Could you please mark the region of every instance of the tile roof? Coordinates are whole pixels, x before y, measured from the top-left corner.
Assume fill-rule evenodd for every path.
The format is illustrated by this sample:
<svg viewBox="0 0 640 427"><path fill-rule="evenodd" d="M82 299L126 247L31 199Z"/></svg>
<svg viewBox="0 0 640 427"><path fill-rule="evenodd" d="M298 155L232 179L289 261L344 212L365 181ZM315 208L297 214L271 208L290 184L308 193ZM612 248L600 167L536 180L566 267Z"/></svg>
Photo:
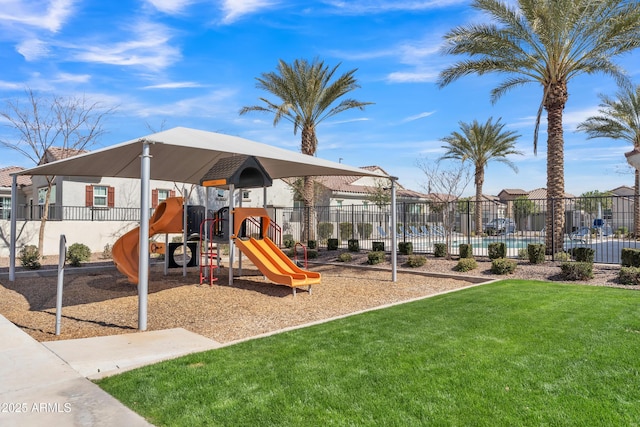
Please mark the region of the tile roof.
<svg viewBox="0 0 640 427"><path fill-rule="evenodd" d="M49 147L45 152L43 157L40 162L40 164L44 164L63 159L71 157L88 152L87 150L82 150L70 148L53 147Z"/></svg>
<svg viewBox="0 0 640 427"><path fill-rule="evenodd" d="M20 172L26 168L15 166L8 166L10 167L0 168L0 187L11 187L12 183L12 178L10 174ZM19 175L17 179L17 184L20 186L26 186L31 185L31 177L29 176Z"/></svg>

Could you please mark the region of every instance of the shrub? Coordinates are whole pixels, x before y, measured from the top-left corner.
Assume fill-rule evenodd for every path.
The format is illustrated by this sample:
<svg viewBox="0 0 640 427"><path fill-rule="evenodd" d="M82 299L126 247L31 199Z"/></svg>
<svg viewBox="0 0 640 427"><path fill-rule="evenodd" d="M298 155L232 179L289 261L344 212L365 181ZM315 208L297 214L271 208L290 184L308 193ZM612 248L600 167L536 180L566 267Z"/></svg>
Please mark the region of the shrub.
<svg viewBox="0 0 640 427"><path fill-rule="evenodd" d="M410 267L419 267L423 266L426 262L426 257L422 255L409 255L407 259L407 265Z"/></svg>
<svg viewBox="0 0 640 427"><path fill-rule="evenodd" d="M527 248L520 248L518 251L518 258L521 259L528 259L528 252Z"/></svg>
<svg viewBox="0 0 640 427"><path fill-rule="evenodd" d="M66 260L73 266L80 266L82 262L90 260L91 256L91 251L89 247L81 243L74 243L69 247L67 251Z"/></svg>
<svg viewBox="0 0 640 427"><path fill-rule="evenodd" d="M516 261L511 259L506 258L497 258L492 260L491 271L492 273L501 275L513 273L516 269L517 265Z"/></svg>
<svg viewBox="0 0 640 427"><path fill-rule="evenodd" d="M20 250L19 257L22 266L27 269L31 270L35 270L41 267L40 259L40 255L37 246L33 245L26 245Z"/></svg>
<svg viewBox="0 0 640 427"><path fill-rule="evenodd" d="M628 248L622 248L621 253L621 265L624 267L640 267L640 249Z"/></svg>
<svg viewBox="0 0 640 427"><path fill-rule="evenodd" d="M337 250L339 245L339 243L338 239L334 238L329 238L327 241L327 249L330 250Z"/></svg>
<svg viewBox="0 0 640 427"><path fill-rule="evenodd" d="M464 272L470 271L475 269L478 267L477 262L474 258L461 258L457 264L454 268L455 271Z"/></svg>
<svg viewBox="0 0 640 427"><path fill-rule="evenodd" d="M339 224L339 226L340 236L341 240L346 240L352 237L353 233L353 226L351 222L343 222Z"/></svg>
<svg viewBox="0 0 640 427"><path fill-rule="evenodd" d="M318 236L321 240L325 240L332 236L333 234L334 228L334 224L329 222L322 222L318 223L318 228L317 230Z"/></svg>
<svg viewBox="0 0 640 427"><path fill-rule="evenodd" d="M111 259L112 257L112 248L110 244L106 244L103 249L101 256L102 259Z"/></svg>
<svg viewBox="0 0 640 427"><path fill-rule="evenodd" d="M318 251L316 250L308 250L307 253L307 259L317 259L318 257Z"/></svg>
<svg viewBox="0 0 640 427"><path fill-rule="evenodd" d="M445 243L435 243L434 246L434 256L437 257L446 257L447 253L447 247Z"/></svg>
<svg viewBox="0 0 640 427"><path fill-rule="evenodd" d="M628 228L625 226L619 226L615 233L622 236L626 236L628 233Z"/></svg>
<svg viewBox="0 0 640 427"><path fill-rule="evenodd" d="M565 280L569 280L573 281L578 280L585 280L593 278L593 263L587 262L565 262L560 265L561 271L561 275Z"/></svg>
<svg viewBox="0 0 640 427"><path fill-rule="evenodd" d="M563 262L570 261L571 259L571 254L567 252L559 252L555 254L554 255L554 260Z"/></svg>
<svg viewBox="0 0 640 427"><path fill-rule="evenodd" d="M295 241L292 234L285 234L283 237L283 243L286 248L291 248L295 245Z"/></svg>
<svg viewBox="0 0 640 427"><path fill-rule="evenodd" d="M405 255L409 255L413 254L413 243L411 242L399 242L398 245L398 249L400 254Z"/></svg>
<svg viewBox="0 0 640 427"><path fill-rule="evenodd" d="M360 249L359 244L359 240L357 239L349 239L348 242L348 250L352 252L359 252Z"/></svg>
<svg viewBox="0 0 640 427"><path fill-rule="evenodd" d="M357 226L357 230L360 237L364 239L368 239L371 235L373 231L373 225L370 223L358 223Z"/></svg>
<svg viewBox="0 0 640 427"><path fill-rule="evenodd" d="M546 248L544 244L528 244L527 248L528 258L530 263L535 264L545 263L545 254Z"/></svg>
<svg viewBox="0 0 640 427"><path fill-rule="evenodd" d="M309 240L307 243L307 247L310 249L316 249L317 247L317 241L315 240Z"/></svg>
<svg viewBox="0 0 640 427"><path fill-rule="evenodd" d="M577 247L573 249L573 255L577 262L584 262L593 263L595 251L591 248L585 247Z"/></svg>
<svg viewBox="0 0 640 427"><path fill-rule="evenodd" d="M621 267L618 274L618 280L621 284L626 285L640 285L640 267Z"/></svg>
<svg viewBox="0 0 640 427"><path fill-rule="evenodd" d="M337 258L338 261L341 262L348 262L352 261L352 254L347 252L343 253L341 253Z"/></svg>
<svg viewBox="0 0 640 427"><path fill-rule="evenodd" d="M373 251L368 253L368 264L373 265L378 264L384 261L385 256L384 252L377 251Z"/></svg>
<svg viewBox="0 0 640 427"><path fill-rule="evenodd" d="M506 258L506 244L503 242L493 242L488 244L488 255L490 259Z"/></svg>
<svg viewBox="0 0 640 427"><path fill-rule="evenodd" d="M374 242L376 241L372 242L372 250L375 251L385 251L385 246L384 242Z"/></svg>
<svg viewBox="0 0 640 427"><path fill-rule="evenodd" d="M469 244L460 244L459 247L459 252L460 258L473 258L472 246Z"/></svg>

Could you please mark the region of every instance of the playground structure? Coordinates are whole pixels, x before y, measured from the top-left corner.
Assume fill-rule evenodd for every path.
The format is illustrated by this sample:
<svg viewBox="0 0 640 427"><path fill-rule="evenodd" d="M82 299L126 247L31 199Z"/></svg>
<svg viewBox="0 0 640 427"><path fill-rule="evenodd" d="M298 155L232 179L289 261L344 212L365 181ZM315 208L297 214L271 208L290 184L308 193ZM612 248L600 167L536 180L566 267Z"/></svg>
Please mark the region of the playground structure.
<svg viewBox="0 0 640 427"><path fill-rule="evenodd" d="M234 247L249 258L265 277L274 283L291 287L295 297L297 288L305 287L311 293L311 285L320 283L321 275L298 267L268 236L271 220L265 208L224 207L213 213L203 206L189 206L185 208L183 197L173 197L165 200L157 207L149 222L149 237L159 234L183 233L184 238L181 266L186 267L188 249L186 239L196 239L200 273L200 285L207 281L211 287L216 280L215 272L220 266L220 244L229 243L229 284L233 284ZM254 157L245 156L220 159L203 178L200 184L206 187L228 188L230 192L230 200L233 200L233 192L236 188L240 189L271 185L271 179ZM140 229L137 227L123 235L114 245L112 252L114 262L119 271L127 276L130 283L137 284L139 273L139 253ZM167 244L151 242L150 252L165 253L165 273L169 255ZM185 232L187 224L190 228ZM191 259L196 256L192 252Z"/></svg>

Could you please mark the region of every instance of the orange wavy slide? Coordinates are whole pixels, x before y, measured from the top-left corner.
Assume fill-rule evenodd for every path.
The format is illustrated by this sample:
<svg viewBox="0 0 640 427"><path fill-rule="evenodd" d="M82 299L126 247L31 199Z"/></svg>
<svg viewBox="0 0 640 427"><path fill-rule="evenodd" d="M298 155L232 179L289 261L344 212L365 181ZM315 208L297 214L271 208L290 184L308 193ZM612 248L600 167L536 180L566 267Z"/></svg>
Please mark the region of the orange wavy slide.
<svg viewBox="0 0 640 427"><path fill-rule="evenodd" d="M268 279L275 283L289 286L293 288L320 283L321 276L320 273L302 270L281 251L267 236L262 239L251 238L247 240L236 239L235 244L253 263Z"/></svg>
<svg viewBox="0 0 640 427"><path fill-rule="evenodd" d="M126 276L131 284L138 284L139 258L139 248L140 228L136 227L123 235L116 241L112 249L112 258L118 270ZM183 197L174 197L167 199L158 205L150 219L149 236L162 233L182 233L183 223Z"/></svg>

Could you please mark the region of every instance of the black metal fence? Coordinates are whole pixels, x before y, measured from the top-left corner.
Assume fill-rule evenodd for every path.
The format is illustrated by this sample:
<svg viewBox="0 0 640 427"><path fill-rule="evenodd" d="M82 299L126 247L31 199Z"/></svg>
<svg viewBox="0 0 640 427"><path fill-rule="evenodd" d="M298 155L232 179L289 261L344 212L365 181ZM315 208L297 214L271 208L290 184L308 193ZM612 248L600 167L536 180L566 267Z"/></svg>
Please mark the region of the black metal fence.
<svg viewBox="0 0 640 427"><path fill-rule="evenodd" d="M391 207L374 205L324 206L315 207L314 212L306 212L304 208L276 209L274 220L281 225L284 239L301 240L303 230L310 228L315 230L315 237L322 248L329 238L338 239L339 247L346 248L350 239L358 239L360 248L371 249L374 242L384 242L386 250L390 250L391 236L395 232L399 242L412 242L414 253L433 253L435 243L446 243L450 253L457 254L461 243L472 245L474 255L488 255L488 245L493 242L505 242L509 257L524 257L529 243L544 244L546 232L546 215L552 215L553 203L549 205L546 199L534 200L522 198L506 202L483 201L480 205L481 224L476 225L475 215L476 205L472 200L460 200L451 202L397 203L397 230L391 230ZM618 196L598 197L561 199L564 210L564 228L561 233L563 241L554 243L554 247L559 248L549 259L559 258L558 252L569 252L576 247L589 247L595 250L595 262L619 264L621 249L625 247L640 248L640 241L635 240L634 214L634 198Z"/></svg>
<svg viewBox="0 0 640 427"><path fill-rule="evenodd" d="M529 243L545 243L546 227L546 215L552 215L553 202L549 206L547 199L520 199L504 202L484 201L480 203L481 223L476 225L475 216L476 204L471 200L459 200L451 202L397 203L397 230L391 230L391 205L378 206L374 204L339 206L317 206L311 212L301 208L274 208L272 219L279 235L274 237L276 241L283 240L303 241L303 231L310 230L322 249L329 238L338 239L339 246L346 248L350 239L358 239L360 248L371 249L374 242L383 242L387 251L391 249L391 236L395 232L399 242L412 242L414 253L433 253L435 243L446 243L450 253L457 254L461 243L471 244L475 255L481 256L488 254L488 245L493 242L505 242L509 257L523 256ZM576 247L589 247L595 250L595 262L619 264L621 249L625 247L640 248L640 241L635 239L634 214L634 197L608 196L607 197L569 198L561 200L564 210L564 227L561 241L553 244L564 252ZM80 206L61 206L51 205L48 219L55 221L140 221L140 208L96 208ZM39 220L42 214L42 206L18 206L18 220ZM554 260L558 253L549 255Z"/></svg>

